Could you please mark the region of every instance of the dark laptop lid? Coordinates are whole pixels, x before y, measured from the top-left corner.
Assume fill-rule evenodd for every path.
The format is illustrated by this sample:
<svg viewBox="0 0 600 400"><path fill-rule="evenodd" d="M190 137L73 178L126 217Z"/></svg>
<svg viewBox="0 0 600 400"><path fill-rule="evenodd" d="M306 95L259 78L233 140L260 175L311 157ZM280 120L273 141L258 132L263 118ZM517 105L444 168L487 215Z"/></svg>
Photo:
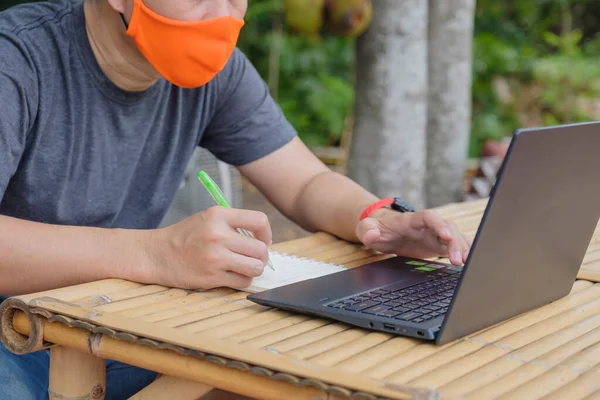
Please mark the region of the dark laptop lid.
<svg viewBox="0 0 600 400"><path fill-rule="evenodd" d="M600 122L518 130L514 136L482 220L455 296L437 339L441 345L562 297L569 293L582 262L600 215Z"/></svg>

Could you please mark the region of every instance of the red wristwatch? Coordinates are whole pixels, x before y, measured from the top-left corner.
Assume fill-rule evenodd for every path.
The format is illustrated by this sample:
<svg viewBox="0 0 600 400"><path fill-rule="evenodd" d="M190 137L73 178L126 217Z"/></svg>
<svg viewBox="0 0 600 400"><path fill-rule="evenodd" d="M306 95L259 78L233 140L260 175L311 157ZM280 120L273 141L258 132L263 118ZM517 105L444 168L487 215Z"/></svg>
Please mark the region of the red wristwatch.
<svg viewBox="0 0 600 400"><path fill-rule="evenodd" d="M398 198L385 198L372 204L365 208L360 217L360 220L367 218L375 211L382 208L389 206L394 210L400 212L415 212L415 209L409 205L409 204Z"/></svg>

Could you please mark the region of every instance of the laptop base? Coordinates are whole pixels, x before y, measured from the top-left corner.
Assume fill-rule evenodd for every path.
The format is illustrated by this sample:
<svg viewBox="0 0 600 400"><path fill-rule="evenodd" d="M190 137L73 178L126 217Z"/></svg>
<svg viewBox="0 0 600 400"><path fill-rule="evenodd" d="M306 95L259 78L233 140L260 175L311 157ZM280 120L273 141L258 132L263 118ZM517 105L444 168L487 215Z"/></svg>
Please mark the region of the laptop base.
<svg viewBox="0 0 600 400"><path fill-rule="evenodd" d="M429 340L435 340L452 297L461 270L447 264L403 257L393 257L341 272L284 286L266 291L249 295L248 299L258 304L321 317L372 330Z"/></svg>

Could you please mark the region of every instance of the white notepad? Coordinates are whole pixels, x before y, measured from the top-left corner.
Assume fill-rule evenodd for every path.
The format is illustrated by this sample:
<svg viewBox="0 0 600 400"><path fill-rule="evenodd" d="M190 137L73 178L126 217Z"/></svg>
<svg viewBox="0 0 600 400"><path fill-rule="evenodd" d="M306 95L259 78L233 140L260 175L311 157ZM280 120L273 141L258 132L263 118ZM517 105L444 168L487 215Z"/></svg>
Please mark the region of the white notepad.
<svg viewBox="0 0 600 400"><path fill-rule="evenodd" d="M266 266L263 273L260 277L255 278L250 286L243 291L258 292L297 282L322 276L337 272L344 271L346 268L342 266L310 259L277 252L270 252L270 258L275 269L273 270Z"/></svg>

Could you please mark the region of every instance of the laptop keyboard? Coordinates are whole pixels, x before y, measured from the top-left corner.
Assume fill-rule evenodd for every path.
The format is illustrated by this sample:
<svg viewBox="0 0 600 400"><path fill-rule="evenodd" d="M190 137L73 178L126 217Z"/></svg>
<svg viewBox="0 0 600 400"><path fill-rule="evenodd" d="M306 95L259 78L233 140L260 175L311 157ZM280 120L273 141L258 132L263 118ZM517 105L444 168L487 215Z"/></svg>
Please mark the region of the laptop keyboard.
<svg viewBox="0 0 600 400"><path fill-rule="evenodd" d="M431 280L407 287L403 284L398 284L399 288L395 289L393 285L339 300L326 306L366 314L374 315L419 323L444 315L447 311L460 276L460 272L449 271L447 272L436 272Z"/></svg>

